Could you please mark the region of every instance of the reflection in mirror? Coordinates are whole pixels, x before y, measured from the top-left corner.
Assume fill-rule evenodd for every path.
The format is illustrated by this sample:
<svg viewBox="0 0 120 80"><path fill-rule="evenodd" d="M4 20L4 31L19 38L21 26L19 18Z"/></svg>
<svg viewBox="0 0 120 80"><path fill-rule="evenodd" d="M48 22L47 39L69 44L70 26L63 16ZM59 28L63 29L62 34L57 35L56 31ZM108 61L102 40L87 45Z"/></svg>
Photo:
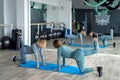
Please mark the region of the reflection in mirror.
<svg viewBox="0 0 120 80"><path fill-rule="evenodd" d="M58 22L58 8L57 6L53 6L48 4L39 3L31 1L30 2L31 18L31 44L32 44L39 38L43 38L48 40L52 40L50 39L61 37L62 34L59 28L57 27L59 27Z"/></svg>

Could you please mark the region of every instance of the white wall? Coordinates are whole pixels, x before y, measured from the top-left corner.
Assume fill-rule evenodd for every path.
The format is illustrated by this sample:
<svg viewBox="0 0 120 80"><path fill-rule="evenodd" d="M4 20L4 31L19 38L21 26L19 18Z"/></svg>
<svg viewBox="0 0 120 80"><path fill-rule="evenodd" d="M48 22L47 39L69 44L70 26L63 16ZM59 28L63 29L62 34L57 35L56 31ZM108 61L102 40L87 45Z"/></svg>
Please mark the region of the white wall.
<svg viewBox="0 0 120 80"><path fill-rule="evenodd" d="M16 9L17 21L17 27L18 29L22 29L23 32L24 28L24 0L16 0Z"/></svg>
<svg viewBox="0 0 120 80"><path fill-rule="evenodd" d="M0 24L3 24L4 22L4 18L3 5L3 0L0 0ZM0 27L0 40L4 34L4 28L2 27Z"/></svg>
<svg viewBox="0 0 120 80"><path fill-rule="evenodd" d="M58 20L58 6L55 6L47 5L47 22L56 22L57 24ZM50 28L50 26L47 27Z"/></svg>
<svg viewBox="0 0 120 80"><path fill-rule="evenodd" d="M32 1L40 3L42 3L54 6L58 6L59 5L58 1L59 3L59 0L30 0Z"/></svg>
<svg viewBox="0 0 120 80"><path fill-rule="evenodd" d="M17 27L18 29L22 29L22 32L25 45L30 45L30 37L31 39L30 34L31 34L30 31L31 31L30 28L31 30L30 23L30 13L29 15L30 11L30 4L29 0L16 0L16 3L17 7L16 5L17 9L16 7L17 11L16 9L17 15L16 13L17 17Z"/></svg>
<svg viewBox="0 0 120 80"><path fill-rule="evenodd" d="M63 22L67 25L65 26L68 27L71 31L72 24L71 26L72 22L72 14L71 16L72 10L72 1L70 0L60 0L59 5L58 18L58 22Z"/></svg>
<svg viewBox="0 0 120 80"><path fill-rule="evenodd" d="M3 0L0 0L0 24L3 24L4 20L3 7Z"/></svg>
<svg viewBox="0 0 120 80"><path fill-rule="evenodd" d="M47 22L58 22L58 7L56 6L47 5Z"/></svg>
<svg viewBox="0 0 120 80"><path fill-rule="evenodd" d="M4 24L14 24L12 25L16 26L16 0L3 0L4 2ZM7 36L11 36L10 32L11 33L12 32L10 27L5 27L4 30L4 35Z"/></svg>
<svg viewBox="0 0 120 80"><path fill-rule="evenodd" d="M72 21L71 16L72 18L71 13L72 1L68 0L59 0L59 6L54 6L48 5L47 8L47 22L63 22L66 24L66 28L67 26L70 30L71 28L71 19Z"/></svg>

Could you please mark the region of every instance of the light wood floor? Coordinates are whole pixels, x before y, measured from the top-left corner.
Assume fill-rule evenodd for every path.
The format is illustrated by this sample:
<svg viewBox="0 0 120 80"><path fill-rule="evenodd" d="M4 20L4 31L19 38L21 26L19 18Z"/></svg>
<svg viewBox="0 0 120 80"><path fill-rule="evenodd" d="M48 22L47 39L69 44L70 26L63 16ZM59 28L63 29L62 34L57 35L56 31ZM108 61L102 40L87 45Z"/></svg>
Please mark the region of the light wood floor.
<svg viewBox="0 0 120 80"><path fill-rule="evenodd" d="M85 57L85 65L88 67L93 67L101 65L104 67L103 73L104 72L102 77L98 77L96 72L95 71L81 76L82 75L75 75L62 73L56 72L47 71L35 69L31 69L19 67L16 65L20 64L18 62L14 63L12 61L12 56L15 54L19 56L19 51L4 50L0 50L0 80L120 80L120 44L119 46L120 42L119 43L120 38L118 37L114 38L114 40L117 44L117 46L118 47L114 48L111 46L107 48L103 49L99 49L97 57L96 55L92 55L87 57ZM53 63L56 63L56 51L50 44L51 40L48 44L47 48L53 48L51 49L44 49L44 51L45 61ZM76 66L76 65L75 61L71 59L67 59L67 65L72 65ZM34 61L34 56L32 55L27 55L28 60L29 59L33 59ZM75 47L74 49L76 49ZM87 43L87 40L86 41Z"/></svg>

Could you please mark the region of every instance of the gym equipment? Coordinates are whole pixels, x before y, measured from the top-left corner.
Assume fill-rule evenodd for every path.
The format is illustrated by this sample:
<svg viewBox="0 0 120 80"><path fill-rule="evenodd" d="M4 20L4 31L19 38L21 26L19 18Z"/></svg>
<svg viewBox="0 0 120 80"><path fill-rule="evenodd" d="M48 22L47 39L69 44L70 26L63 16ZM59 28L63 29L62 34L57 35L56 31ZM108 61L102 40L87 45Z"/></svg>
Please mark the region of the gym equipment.
<svg viewBox="0 0 120 80"><path fill-rule="evenodd" d="M46 41L47 37L47 32L44 32L44 38Z"/></svg>
<svg viewBox="0 0 120 80"><path fill-rule="evenodd" d="M39 35L40 40L41 39L44 39L45 37L44 32L42 30Z"/></svg>
<svg viewBox="0 0 120 80"><path fill-rule="evenodd" d="M49 23L33 23L31 24L32 28L31 31L32 29L31 40L32 38L31 43L32 41L31 45L33 43L38 39L42 39L51 40L52 39L64 37L64 33L63 35L64 30L63 30L65 26L65 24L61 22L60 23L56 23L53 22ZM59 25L58 26L56 29L55 25ZM46 26L49 27L51 28L46 28Z"/></svg>
<svg viewBox="0 0 120 80"><path fill-rule="evenodd" d="M39 37L39 36L38 34L36 30L35 36L35 40L36 42Z"/></svg>
<svg viewBox="0 0 120 80"><path fill-rule="evenodd" d="M17 48L17 44L18 40L17 42L18 38L17 40L18 36L22 36L22 30L18 29L13 29L12 32L12 44L11 42L12 46L12 49L16 50Z"/></svg>
<svg viewBox="0 0 120 80"><path fill-rule="evenodd" d="M56 33L56 38L60 38L61 36L61 34L59 30L57 30Z"/></svg>
<svg viewBox="0 0 120 80"><path fill-rule="evenodd" d="M2 42L0 40L0 51L2 48Z"/></svg>
<svg viewBox="0 0 120 80"><path fill-rule="evenodd" d="M73 66L67 66L67 65L63 67L60 69L60 72L64 73L73 74L79 75L83 75L85 73L80 72L78 68L79 67ZM57 68L57 64L50 63L46 63L45 62L46 66L42 66L42 63L40 61L39 65L40 63L40 70L44 70L53 71ZM32 68L36 69L35 64L36 66L36 62L34 61L30 61L32 60L29 61L25 64L19 64L20 67L31 68Z"/></svg>
<svg viewBox="0 0 120 80"><path fill-rule="evenodd" d="M52 34L52 39L55 39L56 37L56 33L53 29Z"/></svg>
<svg viewBox="0 0 120 80"><path fill-rule="evenodd" d="M116 45L116 44L117 43L113 42L113 46L115 49Z"/></svg>
<svg viewBox="0 0 120 80"><path fill-rule="evenodd" d="M24 44L23 37L22 38L22 34L23 33L19 32L16 34L18 35L17 38L16 50L20 50Z"/></svg>
<svg viewBox="0 0 120 80"><path fill-rule="evenodd" d="M13 24L0 24L0 27L6 27L4 28L10 27L9 31L7 32L7 35L4 35L1 40L0 43L0 48L5 49L10 49L11 45L10 47L11 42L11 38L10 40L11 35L13 26ZM10 33L8 33L9 32L10 30ZM8 37L9 35L10 37Z"/></svg>
<svg viewBox="0 0 120 80"><path fill-rule="evenodd" d="M47 40L51 40L52 39L52 35L51 31L47 31Z"/></svg>
<svg viewBox="0 0 120 80"><path fill-rule="evenodd" d="M2 49L10 49L11 41L10 37L6 36L3 36L1 40L2 42Z"/></svg>

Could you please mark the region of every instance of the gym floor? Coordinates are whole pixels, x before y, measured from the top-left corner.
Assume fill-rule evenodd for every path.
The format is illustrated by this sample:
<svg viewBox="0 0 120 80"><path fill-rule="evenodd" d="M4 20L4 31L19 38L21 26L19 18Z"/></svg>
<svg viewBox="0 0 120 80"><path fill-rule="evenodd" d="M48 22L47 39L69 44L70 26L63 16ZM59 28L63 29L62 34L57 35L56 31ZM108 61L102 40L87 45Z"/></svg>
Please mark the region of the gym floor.
<svg viewBox="0 0 120 80"><path fill-rule="evenodd" d="M76 75L63 73L57 72L46 71L42 70L34 69L30 69L26 68L18 67L19 62L12 62L12 56L15 55L19 56L19 51L7 50L0 50L0 80L119 80L120 78L120 49L119 51L120 46L119 43L120 45L119 39L120 41L120 37L114 37L114 42L116 42L116 47L114 48L111 46L108 47L103 49L99 49L98 54L99 55L93 55L85 57L85 65L88 67L95 67L97 65L102 65L104 69L103 71L103 75L102 77L98 77L96 71L89 73L88 73L84 75ZM53 48L52 43L53 40L49 40L51 41L48 41L47 48L42 50L44 51L44 53L45 61L53 63L56 63L56 49ZM76 66L76 64L74 60L72 59L67 59L67 65L72 65ZM83 39L85 44L90 44L91 41L89 37ZM27 55L28 60L31 59L33 60L34 59L34 55L32 54L28 54L30 55ZM74 49L79 48L77 47L71 47ZM110 39L108 42L108 43L112 43ZM78 41L79 40L76 40L76 44ZM101 41L98 42L101 44ZM64 39L59 39L62 40Z"/></svg>

